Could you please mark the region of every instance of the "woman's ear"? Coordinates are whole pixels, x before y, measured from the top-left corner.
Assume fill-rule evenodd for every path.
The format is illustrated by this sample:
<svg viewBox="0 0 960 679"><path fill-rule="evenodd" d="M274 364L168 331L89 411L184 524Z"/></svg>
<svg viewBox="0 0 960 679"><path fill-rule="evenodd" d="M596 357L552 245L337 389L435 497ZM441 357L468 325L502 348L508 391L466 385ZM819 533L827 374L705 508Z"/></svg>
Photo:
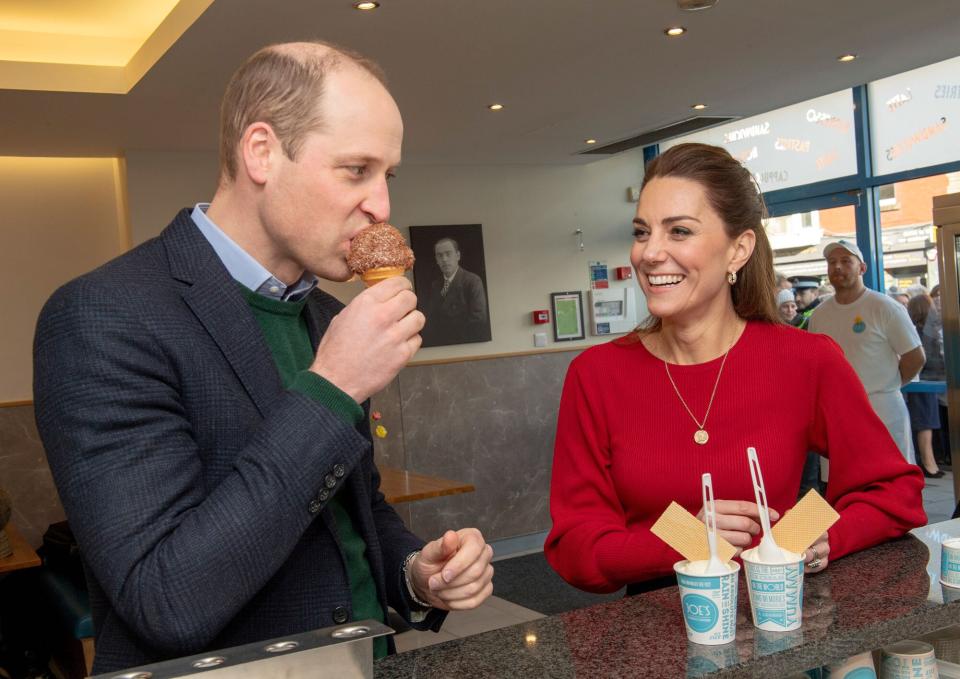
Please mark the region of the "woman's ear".
<svg viewBox="0 0 960 679"><path fill-rule="evenodd" d="M733 247L733 255L727 270L738 271L743 268L749 259L753 252L756 244L756 234L751 228L742 233L734 240Z"/></svg>

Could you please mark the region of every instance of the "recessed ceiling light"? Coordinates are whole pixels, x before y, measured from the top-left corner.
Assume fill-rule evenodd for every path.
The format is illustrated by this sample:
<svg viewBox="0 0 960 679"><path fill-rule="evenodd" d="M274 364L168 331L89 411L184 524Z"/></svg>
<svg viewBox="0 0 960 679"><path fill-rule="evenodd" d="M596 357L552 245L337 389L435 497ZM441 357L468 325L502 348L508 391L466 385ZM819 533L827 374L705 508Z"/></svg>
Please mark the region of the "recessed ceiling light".
<svg viewBox="0 0 960 679"><path fill-rule="evenodd" d="M837 60L841 62L848 62L852 61L857 58L857 54L845 54L838 57L837 56Z"/></svg>
<svg viewBox="0 0 960 679"><path fill-rule="evenodd" d="M673 27L670 27L664 30L665 34L670 37L676 37L682 35L686 32L685 28L681 26L677 26Z"/></svg>
<svg viewBox="0 0 960 679"><path fill-rule="evenodd" d="M692 109L697 110L703 110L707 108L708 106L702 103L698 103L691 106Z"/></svg>
<svg viewBox="0 0 960 679"><path fill-rule="evenodd" d="M717 4L718 0L677 0L678 8L685 11L698 11L711 8Z"/></svg>
<svg viewBox="0 0 960 679"><path fill-rule="evenodd" d="M380 2L370 1L363 1L354 3L354 8L358 10L365 11L374 10L380 6Z"/></svg>
<svg viewBox="0 0 960 679"><path fill-rule="evenodd" d="M503 109L505 105L498 103L494 103L487 106L488 109L492 111L499 111Z"/></svg>
<svg viewBox="0 0 960 679"><path fill-rule="evenodd" d="M584 143L591 145L597 143L597 140L592 138L588 139L586 139Z"/></svg>

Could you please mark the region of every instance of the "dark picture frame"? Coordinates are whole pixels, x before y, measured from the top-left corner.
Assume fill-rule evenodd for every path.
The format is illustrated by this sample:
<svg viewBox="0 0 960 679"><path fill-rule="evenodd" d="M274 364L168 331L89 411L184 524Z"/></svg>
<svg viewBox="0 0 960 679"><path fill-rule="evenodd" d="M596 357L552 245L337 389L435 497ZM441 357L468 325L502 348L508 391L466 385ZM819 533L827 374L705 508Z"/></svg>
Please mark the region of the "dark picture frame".
<svg viewBox="0 0 960 679"><path fill-rule="evenodd" d="M581 291L551 292L552 322L553 320L554 341L566 341L581 340L585 338L585 327L583 307L583 297Z"/></svg>
<svg viewBox="0 0 960 679"><path fill-rule="evenodd" d="M415 291L418 299L418 309L426 316L426 324L421 334L424 347L452 345L491 341L489 303L481 223L456 225L422 225L409 227L410 243L416 259L413 269Z"/></svg>

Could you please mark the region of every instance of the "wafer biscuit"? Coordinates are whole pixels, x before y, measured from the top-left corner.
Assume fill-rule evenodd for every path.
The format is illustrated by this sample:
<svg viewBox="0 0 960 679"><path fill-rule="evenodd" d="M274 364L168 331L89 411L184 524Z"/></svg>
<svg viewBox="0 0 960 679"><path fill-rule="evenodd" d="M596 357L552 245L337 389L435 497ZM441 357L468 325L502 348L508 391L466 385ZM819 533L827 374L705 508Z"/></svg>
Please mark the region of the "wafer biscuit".
<svg viewBox="0 0 960 679"><path fill-rule="evenodd" d="M689 561L697 561L709 559L709 547L706 535L706 528L704 524L676 502L671 503L650 530ZM717 546L718 556L721 562L726 563L736 554L736 548L718 534L717 539Z"/></svg>
<svg viewBox="0 0 960 679"><path fill-rule="evenodd" d="M814 543L817 539L822 534L839 519L839 514L812 488L794 507L787 511L779 521L772 528L772 534L776 542L780 547L800 555Z"/></svg>

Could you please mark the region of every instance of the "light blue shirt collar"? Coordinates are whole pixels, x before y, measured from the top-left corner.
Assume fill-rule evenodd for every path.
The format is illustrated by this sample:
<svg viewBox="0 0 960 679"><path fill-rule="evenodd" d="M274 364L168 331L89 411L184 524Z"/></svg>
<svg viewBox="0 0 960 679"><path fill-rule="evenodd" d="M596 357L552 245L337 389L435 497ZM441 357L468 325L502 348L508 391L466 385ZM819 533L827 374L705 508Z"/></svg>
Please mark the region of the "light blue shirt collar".
<svg viewBox="0 0 960 679"><path fill-rule="evenodd" d="M305 272L298 281L291 286L287 286L274 276L219 228L206 214L210 203L197 203L190 216L200 231L211 245L229 273L235 280L249 289L270 298L283 301L299 301L317 286L318 279L315 275Z"/></svg>

